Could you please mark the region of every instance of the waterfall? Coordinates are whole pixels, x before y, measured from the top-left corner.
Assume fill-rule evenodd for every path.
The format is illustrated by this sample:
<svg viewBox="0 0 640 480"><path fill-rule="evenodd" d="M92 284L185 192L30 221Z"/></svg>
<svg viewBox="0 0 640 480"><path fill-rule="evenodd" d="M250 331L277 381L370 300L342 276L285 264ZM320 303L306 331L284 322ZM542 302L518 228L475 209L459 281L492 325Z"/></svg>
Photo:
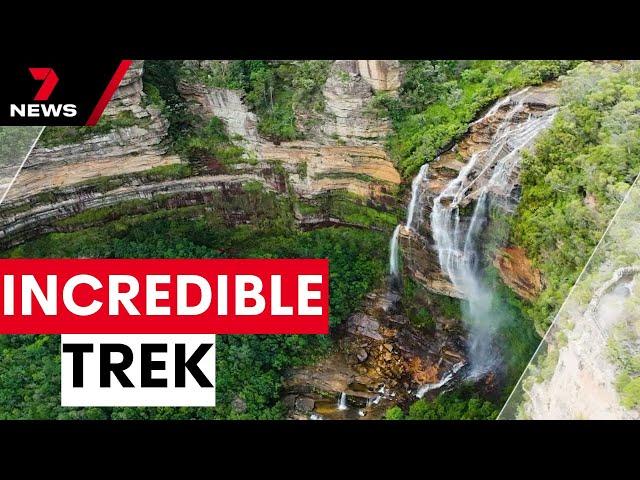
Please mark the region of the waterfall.
<svg viewBox="0 0 640 480"><path fill-rule="evenodd" d="M399 279L399 249L398 240L401 224L398 224L395 229L392 236L390 242L390 257L389 261L390 269L390 273L393 281Z"/></svg>
<svg viewBox="0 0 640 480"><path fill-rule="evenodd" d="M417 398L423 398L424 394L432 390L438 389L450 382L454 377L457 372L465 365L464 360L454 365L450 371L445 375L442 378L439 382L426 384L421 386L416 393Z"/></svg>
<svg viewBox="0 0 640 480"><path fill-rule="evenodd" d="M429 164L425 162L421 167L418 173L412 181L411 198L408 209L406 224L407 228L414 230L418 227L414 225L416 206L420 206L420 187L422 183L427 177Z"/></svg>
<svg viewBox="0 0 640 480"><path fill-rule="evenodd" d="M518 122L518 115L524 112L523 91L496 104L502 107L509 102L510 108L492 138L488 149L474 153L455 179L450 182L434 201L431 217L431 229L441 269L467 301L463 304L463 316L469 327L469 357L471 365L471 376L483 374L498 363L499 358L492 345L492 339L500 321L492 311L493 293L483 281L480 263L482 251L477 244L487 222L491 202L499 202L504 209L510 210L509 200L512 186L509 180L516 172L520 158L520 150L530 144L539 132L549 126L557 109L551 109L530 115L523 121ZM475 194L476 202L470 221L460 217L460 208L472 201ZM485 117L496 114L499 110L494 106ZM481 185L473 189L476 182Z"/></svg>
<svg viewBox="0 0 640 480"><path fill-rule="evenodd" d="M347 397L345 392L342 392L338 403L338 410L339 410L343 411L348 409L347 402Z"/></svg>
<svg viewBox="0 0 640 480"><path fill-rule="evenodd" d="M412 181L411 194L411 198L409 203L405 225L410 231L417 231L419 224L421 209L422 204L420 198L421 189L420 188L423 182L427 177L429 163L425 163L421 167L418 173ZM394 230L390 243L390 252L389 265L392 282L399 282L400 277L399 266L399 234L403 224L398 224ZM418 215L416 218L416 211L418 211Z"/></svg>

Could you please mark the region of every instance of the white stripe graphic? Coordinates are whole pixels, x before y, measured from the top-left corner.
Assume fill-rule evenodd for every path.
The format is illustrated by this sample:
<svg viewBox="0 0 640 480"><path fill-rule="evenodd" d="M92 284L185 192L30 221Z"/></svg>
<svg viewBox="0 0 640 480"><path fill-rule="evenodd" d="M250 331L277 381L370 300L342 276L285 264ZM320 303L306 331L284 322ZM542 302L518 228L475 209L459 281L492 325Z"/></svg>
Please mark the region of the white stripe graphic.
<svg viewBox="0 0 640 480"><path fill-rule="evenodd" d="M2 195L0 199L0 205L1 205L25 164L31 153L37 143L45 128L44 125L39 132L18 168L15 173L12 179Z"/></svg>

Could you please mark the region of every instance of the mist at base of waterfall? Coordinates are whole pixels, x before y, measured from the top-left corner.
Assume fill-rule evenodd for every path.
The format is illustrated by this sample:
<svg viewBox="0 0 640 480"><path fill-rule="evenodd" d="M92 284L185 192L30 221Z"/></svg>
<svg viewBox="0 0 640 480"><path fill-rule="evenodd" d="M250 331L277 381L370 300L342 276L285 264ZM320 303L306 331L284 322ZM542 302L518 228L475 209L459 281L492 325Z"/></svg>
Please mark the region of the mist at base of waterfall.
<svg viewBox="0 0 640 480"><path fill-rule="evenodd" d="M480 378L492 371L494 371L501 365L501 356L497 347L494 342L498 329L502 319L496 318L500 313L484 305L480 306L475 300L471 302L464 301L462 306L463 320L469 329L468 350L469 368L466 375L468 379L473 379ZM487 291L487 298L490 302L492 298Z"/></svg>

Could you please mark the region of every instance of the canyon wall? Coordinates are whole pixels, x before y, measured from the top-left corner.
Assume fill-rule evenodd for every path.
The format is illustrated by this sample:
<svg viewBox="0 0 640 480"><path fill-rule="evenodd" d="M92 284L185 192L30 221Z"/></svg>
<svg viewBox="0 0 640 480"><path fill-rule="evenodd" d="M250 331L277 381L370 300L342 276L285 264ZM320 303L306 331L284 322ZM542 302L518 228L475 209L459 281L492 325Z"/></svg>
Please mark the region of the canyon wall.
<svg viewBox="0 0 640 480"><path fill-rule="evenodd" d="M260 136L257 129L258 117L247 107L241 91L210 87L202 83L184 80L179 82L178 88L192 113L206 120L215 116L221 119L232 141L244 149L247 162L232 166L223 176L205 171L194 171L192 179L158 179L145 173L155 168L187 162L170 151L169 124L157 106L150 104L143 90L143 61L134 62L113 97L96 129L62 127L37 145L6 199L0 217L0 235L5 246L14 245L34 235L52 230L52 223L89 208L110 205L129 199L145 199L162 194L186 195L194 192L218 189L224 183L260 182L266 189L283 192L287 187L300 198L310 199L335 191L353 193L364 202L370 200L376 205L396 205L395 195L401 179L383 146L384 138L390 127L387 120L377 118L369 109L375 91L396 91L402 72L398 61L340 61L332 63L330 76L321 90L326 107L319 122L304 132L305 140L276 144ZM339 219L307 219L297 211L300 221L339 221ZM105 192L105 186L113 183L109 179L118 177L117 188ZM187 62L205 68L206 62Z"/></svg>
<svg viewBox="0 0 640 480"><path fill-rule="evenodd" d="M519 163L507 170L499 182L489 182L497 166L488 159L520 154L509 142L502 145L500 151L485 155L493 147L491 142L501 126L516 125L528 119L533 114L545 112L558 105L557 86L553 84L529 88L500 100L479 119L472 123L464 137L449 150L443 153L429 165L428 178L421 186L422 217L416 232L402 227L399 238L402 249L405 269L413 278L432 292L458 298L464 297L441 271L430 219L435 200L449 184L458 178L462 170L466 168L473 157L478 159L466 174L458 201L461 231L465 231L471 219L474 206L482 190L491 198L491 205L506 215L511 214L517 205L520 193L519 176ZM526 299L535 298L542 288L542 279L539 272L533 267L522 251L508 249L485 253L492 256L492 260L504 282L520 296ZM489 214L489 225L485 230L490 231L492 218ZM522 106L513 110L515 103L520 102Z"/></svg>
<svg viewBox="0 0 640 480"><path fill-rule="evenodd" d="M378 89L395 90L399 87L399 80L401 73L399 62L393 62L356 61L339 60L332 64L329 76L322 90L325 110L311 127L306 127L302 121L298 121L298 127L305 132L305 140L275 143L262 138L258 132L256 115L248 110L241 91L212 87L190 80L183 80L178 87L193 113L205 119L217 117L223 121L229 134L239 137L237 141L257 158L256 170L263 168L270 162L282 163L295 194L304 197L310 197L333 190L345 190L358 195L384 201L392 201L391 195L402 180L384 148L384 140L391 127L388 120L378 118L371 110L373 95ZM360 64L367 68L366 75L361 75ZM309 112L295 112L300 118Z"/></svg>

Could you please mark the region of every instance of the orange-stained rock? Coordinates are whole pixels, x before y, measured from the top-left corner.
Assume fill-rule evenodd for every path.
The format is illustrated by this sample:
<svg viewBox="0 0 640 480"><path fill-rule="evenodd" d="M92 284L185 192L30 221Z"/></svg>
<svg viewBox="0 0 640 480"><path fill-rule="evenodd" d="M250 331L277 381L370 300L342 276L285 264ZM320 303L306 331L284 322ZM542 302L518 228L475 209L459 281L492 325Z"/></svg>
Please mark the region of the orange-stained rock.
<svg viewBox="0 0 640 480"><path fill-rule="evenodd" d="M526 256L526 252L521 247L507 247L498 251L494 260L494 264L498 270L503 282L519 296L527 300L531 301L535 299L543 288L543 282L541 272L533 266L531 262Z"/></svg>

